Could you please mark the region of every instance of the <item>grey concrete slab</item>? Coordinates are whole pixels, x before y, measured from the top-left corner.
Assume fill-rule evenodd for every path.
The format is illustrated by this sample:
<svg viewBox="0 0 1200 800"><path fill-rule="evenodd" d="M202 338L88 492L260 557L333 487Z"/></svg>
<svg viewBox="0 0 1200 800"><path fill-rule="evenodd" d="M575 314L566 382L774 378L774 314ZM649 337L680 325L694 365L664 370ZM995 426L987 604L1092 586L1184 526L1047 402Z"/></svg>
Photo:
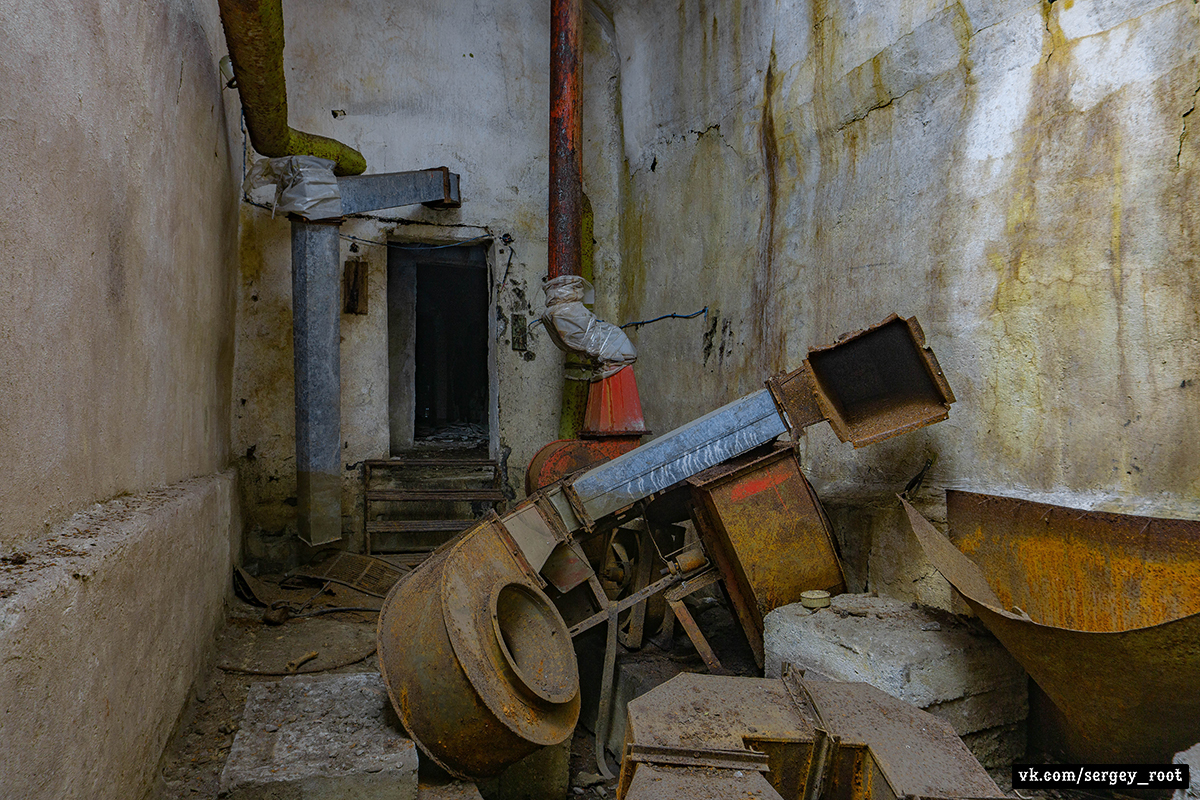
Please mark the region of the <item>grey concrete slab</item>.
<svg viewBox="0 0 1200 800"><path fill-rule="evenodd" d="M417 800L418 794L418 755L414 743L405 737L391 709L386 690L378 673L364 673L312 677L298 676L271 683L257 683L251 687L242 722L221 777L221 796L234 800Z"/></svg>
<svg viewBox="0 0 1200 800"><path fill-rule="evenodd" d="M767 676L777 678L784 662L817 671L835 681L863 681L948 721L985 766L1000 766L1025 753L1025 720L1028 714L1027 674L994 637L965 618L899 601L865 595L844 594L833 598L831 607L814 613L797 604L776 609L765 618L764 644Z"/></svg>

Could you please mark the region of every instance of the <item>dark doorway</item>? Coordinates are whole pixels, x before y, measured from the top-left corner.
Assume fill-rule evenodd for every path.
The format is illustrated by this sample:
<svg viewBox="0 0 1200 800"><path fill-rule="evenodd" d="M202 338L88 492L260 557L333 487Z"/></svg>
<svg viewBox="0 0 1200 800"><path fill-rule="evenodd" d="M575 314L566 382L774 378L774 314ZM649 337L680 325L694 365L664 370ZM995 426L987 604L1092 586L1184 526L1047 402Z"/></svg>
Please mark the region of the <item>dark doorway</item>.
<svg viewBox="0 0 1200 800"><path fill-rule="evenodd" d="M486 248L482 246L425 247L415 246L389 247L388 296L391 448L393 455L424 447L487 450L489 441L490 380L488 360L488 294Z"/></svg>

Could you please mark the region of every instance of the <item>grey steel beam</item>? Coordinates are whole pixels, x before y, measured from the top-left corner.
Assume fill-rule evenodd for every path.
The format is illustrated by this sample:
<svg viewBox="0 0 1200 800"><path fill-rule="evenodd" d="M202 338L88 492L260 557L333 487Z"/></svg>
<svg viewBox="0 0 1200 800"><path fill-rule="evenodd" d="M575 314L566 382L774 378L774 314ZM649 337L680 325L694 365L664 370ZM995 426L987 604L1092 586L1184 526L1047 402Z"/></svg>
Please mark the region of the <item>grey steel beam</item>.
<svg viewBox="0 0 1200 800"><path fill-rule="evenodd" d="M299 531L301 538L313 546L341 539L340 334L339 227L337 223L315 223L292 218L293 334L295 378L296 461L298 488Z"/></svg>
<svg viewBox="0 0 1200 800"><path fill-rule="evenodd" d="M455 208L461 205L458 175L449 171L446 167L425 170L342 177L338 178L343 214L351 214L416 204L420 203L443 208Z"/></svg>

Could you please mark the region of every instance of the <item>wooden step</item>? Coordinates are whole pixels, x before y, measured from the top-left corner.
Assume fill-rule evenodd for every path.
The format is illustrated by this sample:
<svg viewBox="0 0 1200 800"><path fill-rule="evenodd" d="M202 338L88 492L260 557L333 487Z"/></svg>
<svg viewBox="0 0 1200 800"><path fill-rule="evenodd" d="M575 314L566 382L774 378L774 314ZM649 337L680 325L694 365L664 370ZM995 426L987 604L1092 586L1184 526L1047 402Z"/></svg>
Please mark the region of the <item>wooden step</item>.
<svg viewBox="0 0 1200 800"><path fill-rule="evenodd" d="M445 519L443 520L374 520L366 522L366 530L370 533L402 533L425 532L459 532L473 525L477 520L455 519Z"/></svg>
<svg viewBox="0 0 1200 800"><path fill-rule="evenodd" d="M467 489L443 490L421 489L390 489L386 490L370 490L365 493L365 499L370 502L383 501L451 501L460 502L483 501L501 501L505 499L502 491L498 489Z"/></svg>
<svg viewBox="0 0 1200 800"><path fill-rule="evenodd" d="M363 462L372 469L387 468L430 467L458 467L475 469L488 468L496 468L496 461L484 459L423 458L413 458L411 459L370 460Z"/></svg>

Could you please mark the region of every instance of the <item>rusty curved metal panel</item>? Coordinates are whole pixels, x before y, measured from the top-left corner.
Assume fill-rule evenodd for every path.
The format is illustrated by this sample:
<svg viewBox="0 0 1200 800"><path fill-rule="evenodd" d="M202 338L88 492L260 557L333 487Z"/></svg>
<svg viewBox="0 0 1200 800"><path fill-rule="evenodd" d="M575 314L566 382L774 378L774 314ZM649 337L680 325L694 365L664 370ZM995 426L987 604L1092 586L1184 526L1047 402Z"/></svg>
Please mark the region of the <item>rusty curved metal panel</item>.
<svg viewBox="0 0 1200 800"><path fill-rule="evenodd" d="M955 492L948 494L951 526L958 548L907 503L901 500L924 553L1057 706L1065 720L1063 748L1072 759L1094 762L1169 762L1172 755L1200 739L1200 523L1081 511L1019 500Z"/></svg>

